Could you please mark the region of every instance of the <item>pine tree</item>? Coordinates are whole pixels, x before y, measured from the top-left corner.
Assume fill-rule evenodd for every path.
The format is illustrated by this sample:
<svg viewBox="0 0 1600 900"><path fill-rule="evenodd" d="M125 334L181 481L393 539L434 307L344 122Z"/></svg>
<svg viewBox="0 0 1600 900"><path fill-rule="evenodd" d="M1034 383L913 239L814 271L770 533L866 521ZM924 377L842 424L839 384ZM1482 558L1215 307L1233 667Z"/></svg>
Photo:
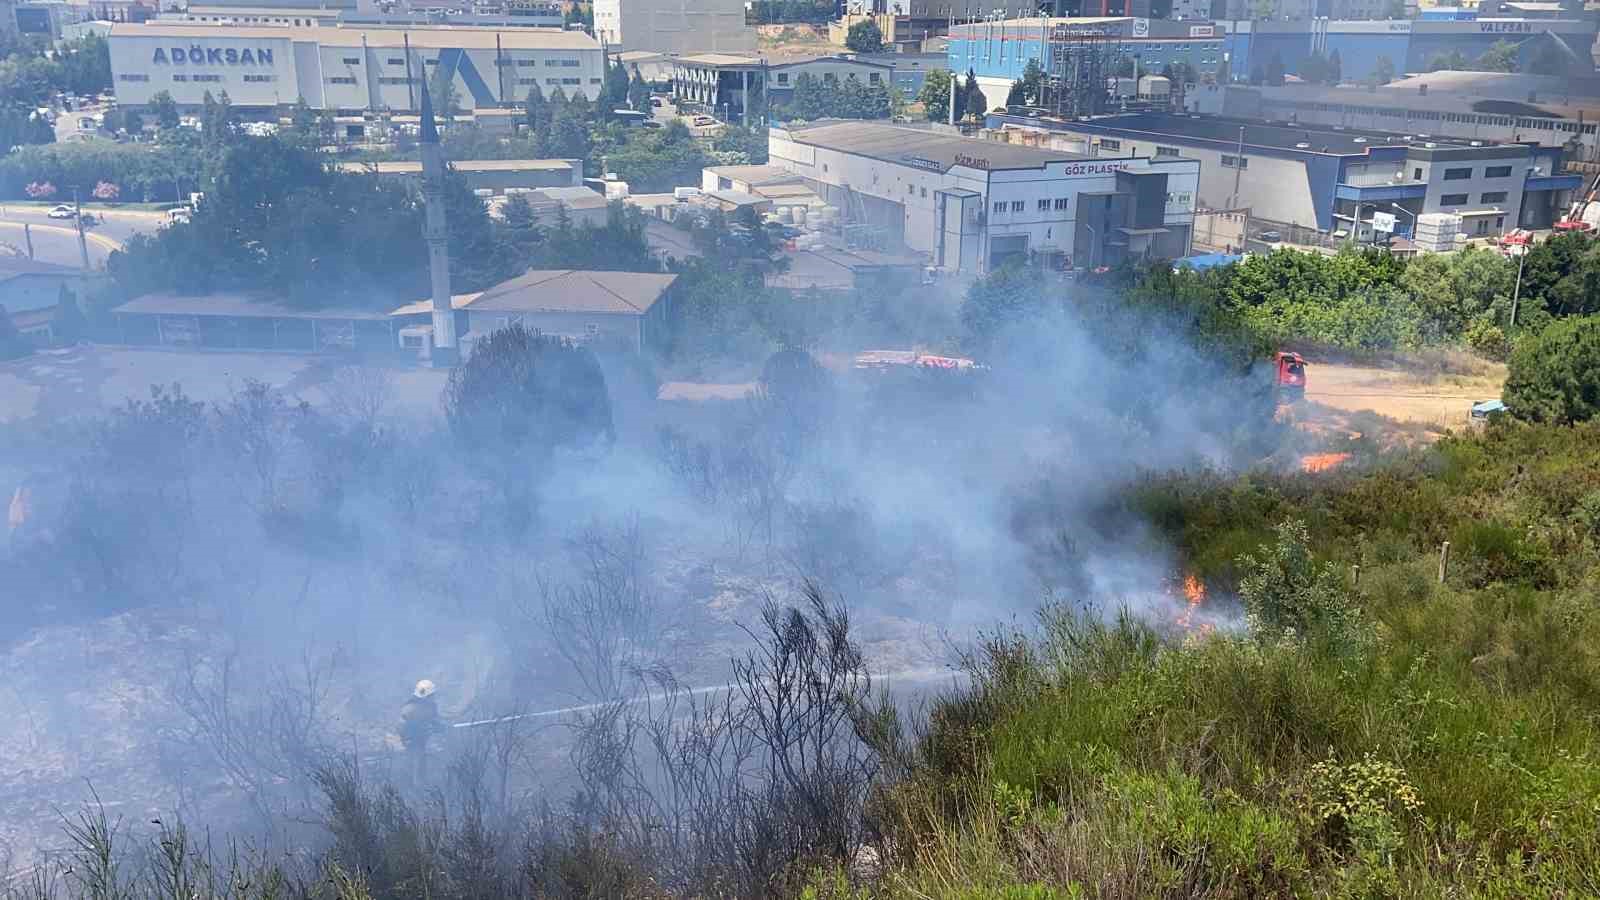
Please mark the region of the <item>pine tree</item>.
<svg viewBox="0 0 1600 900"><path fill-rule="evenodd" d="M52 330L57 341L63 344L75 344L87 336L88 323L75 293L63 284L58 295L57 309L52 322Z"/></svg>
<svg viewBox="0 0 1600 900"><path fill-rule="evenodd" d="M551 118L551 110L538 84L536 83L530 87L525 104L526 110L525 119L528 129L536 134L543 132L548 128Z"/></svg>
<svg viewBox="0 0 1600 900"><path fill-rule="evenodd" d="M627 94L629 107L637 111L650 111L650 94L649 87L642 77L639 67L635 64L632 68L632 72Z"/></svg>

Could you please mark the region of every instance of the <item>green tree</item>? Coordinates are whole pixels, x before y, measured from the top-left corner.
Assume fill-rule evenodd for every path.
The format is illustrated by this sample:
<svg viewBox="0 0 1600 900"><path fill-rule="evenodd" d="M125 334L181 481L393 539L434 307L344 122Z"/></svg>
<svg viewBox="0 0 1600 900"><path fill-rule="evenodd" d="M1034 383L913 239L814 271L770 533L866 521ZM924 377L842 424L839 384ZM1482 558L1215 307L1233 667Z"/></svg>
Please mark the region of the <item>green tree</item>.
<svg viewBox="0 0 1600 900"><path fill-rule="evenodd" d="M884 52L884 42L882 32L875 21L869 18L856 23L849 28L846 37L846 48L853 52L870 54Z"/></svg>
<svg viewBox="0 0 1600 900"><path fill-rule="evenodd" d="M1377 84L1388 84L1394 80L1396 72L1395 65L1392 59L1386 55L1377 57L1373 76Z"/></svg>
<svg viewBox="0 0 1600 900"><path fill-rule="evenodd" d="M629 107L637 111L651 112L649 85L644 80L637 64L632 67L627 94Z"/></svg>
<svg viewBox="0 0 1600 900"><path fill-rule="evenodd" d="M158 128L165 130L179 128L180 118L178 108L170 92L163 90L158 92L151 97L150 110L156 119Z"/></svg>
<svg viewBox="0 0 1600 900"><path fill-rule="evenodd" d="M56 311L52 319L51 328L57 342L71 346L88 337L88 322L76 294L64 285L60 289Z"/></svg>
<svg viewBox="0 0 1600 900"><path fill-rule="evenodd" d="M612 414L605 379L593 354L559 337L538 334L518 323L494 331L476 347L469 360L452 371L443 399L447 419L453 431L472 448L492 452L505 449L533 452L541 459L562 446L583 446L613 436Z"/></svg>
<svg viewBox="0 0 1600 900"><path fill-rule="evenodd" d="M1439 53L1429 58L1425 69L1430 72L1444 70L1466 70L1469 66L1467 58L1458 50L1453 50L1447 53Z"/></svg>
<svg viewBox="0 0 1600 900"><path fill-rule="evenodd" d="M950 88L952 75L949 70L935 69L928 72L917 98L923 105L928 120L936 122L946 122L949 116Z"/></svg>
<svg viewBox="0 0 1600 900"><path fill-rule="evenodd" d="M1518 47L1515 43L1505 40L1498 40L1477 59L1477 68L1482 71L1511 73L1516 71L1518 59Z"/></svg>
<svg viewBox="0 0 1600 900"><path fill-rule="evenodd" d="M630 80L626 67L620 58L607 65L598 102L602 117L609 117L613 110L624 108L628 105Z"/></svg>
<svg viewBox="0 0 1600 900"><path fill-rule="evenodd" d="M447 70L445 66L441 65L435 68L435 72L428 86L432 106L440 120L437 124L442 128L453 123L453 118L461 113L460 97L455 85L454 73Z"/></svg>
<svg viewBox="0 0 1600 900"><path fill-rule="evenodd" d="M1530 324L1542 311L1557 317L1584 315L1600 312L1600 240L1581 233L1571 232L1555 235L1535 245L1525 260L1519 324Z"/></svg>
<svg viewBox="0 0 1600 900"><path fill-rule="evenodd" d="M76 40L64 42L57 52L57 61L61 68L63 86L67 91L79 95L91 95L111 91L113 85L108 41L100 35L90 34Z"/></svg>
<svg viewBox="0 0 1600 900"><path fill-rule="evenodd" d="M1326 82L1331 85L1337 85L1343 81L1342 58L1338 49L1334 49L1327 59Z"/></svg>
<svg viewBox="0 0 1600 900"><path fill-rule="evenodd" d="M1552 324L1534 337L1519 341L1511 356L1507 380L1502 395L1513 415L1527 421L1566 424L1588 421L1600 413L1600 318L1587 317L1570 319Z"/></svg>
<svg viewBox="0 0 1600 900"><path fill-rule="evenodd" d="M1272 86L1280 86L1284 85L1285 75L1284 63L1280 53L1274 51L1267 65L1265 75L1265 84Z"/></svg>
<svg viewBox="0 0 1600 900"><path fill-rule="evenodd" d="M981 120L988 110L986 97L976 79L975 72L969 69L962 93L965 99L964 112L966 117L973 118Z"/></svg>

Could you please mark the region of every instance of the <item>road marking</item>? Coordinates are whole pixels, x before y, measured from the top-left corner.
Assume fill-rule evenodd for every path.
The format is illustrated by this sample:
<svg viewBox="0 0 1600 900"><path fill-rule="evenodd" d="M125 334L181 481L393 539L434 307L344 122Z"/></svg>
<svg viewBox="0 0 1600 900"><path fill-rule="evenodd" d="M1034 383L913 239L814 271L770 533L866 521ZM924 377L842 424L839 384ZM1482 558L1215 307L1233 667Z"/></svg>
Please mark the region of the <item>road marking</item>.
<svg viewBox="0 0 1600 900"><path fill-rule="evenodd" d="M42 223L21 223L10 221L0 221L0 226L4 226L22 230L27 226L32 228L61 233L71 237L77 237L77 229ZM87 230L84 235L86 240L104 248L109 251L123 250L123 244L111 238Z"/></svg>

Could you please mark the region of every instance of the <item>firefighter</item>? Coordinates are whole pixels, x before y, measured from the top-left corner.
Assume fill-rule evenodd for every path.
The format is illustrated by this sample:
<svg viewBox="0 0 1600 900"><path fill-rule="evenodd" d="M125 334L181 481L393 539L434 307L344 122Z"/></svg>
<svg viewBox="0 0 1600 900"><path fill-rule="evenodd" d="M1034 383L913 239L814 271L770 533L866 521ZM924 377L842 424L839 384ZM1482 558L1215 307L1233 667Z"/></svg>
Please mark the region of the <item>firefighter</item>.
<svg viewBox="0 0 1600 900"><path fill-rule="evenodd" d="M432 736L444 728L434 695L436 688L432 680L424 679L417 682L412 695L402 707L398 733L402 746L406 752L413 785L420 788L426 785L426 756L427 744Z"/></svg>

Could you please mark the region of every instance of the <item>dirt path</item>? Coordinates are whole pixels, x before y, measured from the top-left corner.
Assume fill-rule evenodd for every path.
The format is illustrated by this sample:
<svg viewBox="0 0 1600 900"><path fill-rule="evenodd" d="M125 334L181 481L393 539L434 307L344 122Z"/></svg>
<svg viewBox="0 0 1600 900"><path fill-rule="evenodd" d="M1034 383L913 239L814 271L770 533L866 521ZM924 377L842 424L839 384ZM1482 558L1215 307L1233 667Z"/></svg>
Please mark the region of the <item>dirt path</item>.
<svg viewBox="0 0 1600 900"><path fill-rule="evenodd" d="M1418 429L1426 440L1440 436L1446 429L1460 430L1466 426L1471 404L1500 396L1506 372L1503 365L1483 363L1481 371L1471 374L1441 374L1391 367L1317 362L1313 359L1309 368L1309 384L1306 395L1312 413L1307 420L1328 427L1350 427L1360 431L1355 422L1364 414L1372 414Z"/></svg>

